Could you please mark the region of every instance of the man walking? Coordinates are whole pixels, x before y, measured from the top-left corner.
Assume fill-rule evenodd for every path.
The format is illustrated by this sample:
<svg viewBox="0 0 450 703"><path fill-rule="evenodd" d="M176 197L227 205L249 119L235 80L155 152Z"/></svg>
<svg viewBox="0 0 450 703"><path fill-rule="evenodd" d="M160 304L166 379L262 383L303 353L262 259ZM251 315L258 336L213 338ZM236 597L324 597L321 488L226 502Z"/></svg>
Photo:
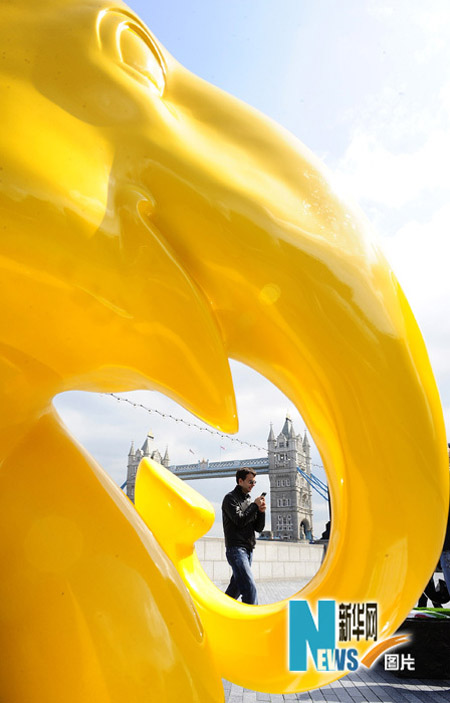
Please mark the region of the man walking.
<svg viewBox="0 0 450 703"><path fill-rule="evenodd" d="M251 569L253 550L256 544L255 531L260 532L264 529L266 505L264 495L258 497L251 503L250 493L256 482L254 469L244 467L236 472L236 486L233 491L225 495L222 505L222 512L227 560L232 569L232 577L225 593L236 600L242 594L242 602L250 604L258 604L255 581Z"/></svg>

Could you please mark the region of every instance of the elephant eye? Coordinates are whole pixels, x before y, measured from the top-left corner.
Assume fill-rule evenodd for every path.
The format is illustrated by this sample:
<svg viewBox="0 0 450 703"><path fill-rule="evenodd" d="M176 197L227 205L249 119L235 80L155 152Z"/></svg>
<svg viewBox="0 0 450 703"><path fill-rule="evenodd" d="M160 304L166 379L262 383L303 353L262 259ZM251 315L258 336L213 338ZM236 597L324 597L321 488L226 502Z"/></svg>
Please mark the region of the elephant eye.
<svg viewBox="0 0 450 703"><path fill-rule="evenodd" d="M164 65L159 51L152 41L150 36L134 23L125 22L120 25L118 47L121 61L135 72L137 77L147 83L151 89L155 90L162 96L165 84Z"/></svg>

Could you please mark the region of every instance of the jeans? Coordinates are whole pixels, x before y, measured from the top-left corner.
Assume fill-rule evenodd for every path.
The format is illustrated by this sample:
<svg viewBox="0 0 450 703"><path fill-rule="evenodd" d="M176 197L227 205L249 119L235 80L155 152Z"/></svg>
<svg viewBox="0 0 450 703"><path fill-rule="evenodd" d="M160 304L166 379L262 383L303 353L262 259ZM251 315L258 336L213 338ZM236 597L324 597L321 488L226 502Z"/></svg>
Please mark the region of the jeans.
<svg viewBox="0 0 450 703"><path fill-rule="evenodd" d="M258 604L257 594L255 581L251 569L253 552L243 547L230 547L226 549L226 558L232 569L233 573L225 594L237 600L242 594L242 602L255 605Z"/></svg>
<svg viewBox="0 0 450 703"><path fill-rule="evenodd" d="M443 572L444 578L449 592L450 594L450 550L444 550L441 555L440 561Z"/></svg>

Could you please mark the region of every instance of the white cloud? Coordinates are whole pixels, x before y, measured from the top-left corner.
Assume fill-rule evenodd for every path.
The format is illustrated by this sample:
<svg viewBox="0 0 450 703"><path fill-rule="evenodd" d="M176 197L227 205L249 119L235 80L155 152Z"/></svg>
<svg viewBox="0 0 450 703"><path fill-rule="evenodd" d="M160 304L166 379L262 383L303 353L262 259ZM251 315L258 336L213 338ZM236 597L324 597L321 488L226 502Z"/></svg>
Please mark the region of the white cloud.
<svg viewBox="0 0 450 703"><path fill-rule="evenodd" d="M370 15L379 19L388 19L392 17L394 12L394 9L391 2L382 2L379 0L369 0L367 4L367 9Z"/></svg>
<svg viewBox="0 0 450 703"><path fill-rule="evenodd" d="M450 82L446 82L441 88L440 92L439 97L443 110L446 114L447 120L450 115Z"/></svg>
<svg viewBox="0 0 450 703"><path fill-rule="evenodd" d="M450 132L438 129L428 136L417 150L398 153L388 149L377 137L376 133L368 133L358 130L353 137L335 172L335 179L342 185L346 192L352 193L362 204L367 203L393 208L403 207L415 200L426 191L430 190L446 191L450 190L450 183L448 173L448 165L450 158Z"/></svg>
<svg viewBox="0 0 450 703"><path fill-rule="evenodd" d="M427 61L432 57L448 47L448 36L450 28L450 16L448 0L429 0L426 4L420 0L398 0L394 2L379 0L367 0L367 11L373 18L385 23L385 29L393 32L398 44L398 50L401 54L406 44L417 61Z"/></svg>
<svg viewBox="0 0 450 703"><path fill-rule="evenodd" d="M433 213L430 221L422 222L412 220L399 229L393 237L386 237L382 239L384 249L417 315L436 317L441 327L447 316L450 302L450 278L449 274L450 252L450 202ZM446 328L450 332L448 324Z"/></svg>
<svg viewBox="0 0 450 703"><path fill-rule="evenodd" d="M450 396L450 328L449 320L450 297L450 277L449 273L450 251L450 203L436 211L428 222L411 221L401 227L393 237L386 237L382 239L383 248L405 292L420 327L426 343L431 363L441 396L442 402L448 406L444 413L447 430L450 438L450 410L448 404Z"/></svg>

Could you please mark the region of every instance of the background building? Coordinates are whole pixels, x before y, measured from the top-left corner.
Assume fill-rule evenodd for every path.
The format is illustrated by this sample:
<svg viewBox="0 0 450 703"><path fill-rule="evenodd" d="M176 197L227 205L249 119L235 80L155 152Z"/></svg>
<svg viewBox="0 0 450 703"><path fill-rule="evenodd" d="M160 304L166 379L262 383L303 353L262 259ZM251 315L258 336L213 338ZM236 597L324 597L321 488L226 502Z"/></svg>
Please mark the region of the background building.
<svg viewBox="0 0 450 703"><path fill-rule="evenodd" d="M142 458L147 457L152 459L169 469L169 456L167 446L163 458L160 452L155 446L153 433L149 431L142 447L136 450L134 448L134 443L132 442L128 456L127 475L127 482L126 486L127 492L127 496L134 502L136 475L139 464Z"/></svg>
<svg viewBox="0 0 450 703"><path fill-rule="evenodd" d="M271 425L268 441L268 456L270 487L270 496L272 533L275 538L298 540L312 538L313 522L311 487L307 479L298 471L299 467L307 476L311 476L311 469L310 446L306 431L303 438L295 433L292 421L288 415L281 431L276 439Z"/></svg>

